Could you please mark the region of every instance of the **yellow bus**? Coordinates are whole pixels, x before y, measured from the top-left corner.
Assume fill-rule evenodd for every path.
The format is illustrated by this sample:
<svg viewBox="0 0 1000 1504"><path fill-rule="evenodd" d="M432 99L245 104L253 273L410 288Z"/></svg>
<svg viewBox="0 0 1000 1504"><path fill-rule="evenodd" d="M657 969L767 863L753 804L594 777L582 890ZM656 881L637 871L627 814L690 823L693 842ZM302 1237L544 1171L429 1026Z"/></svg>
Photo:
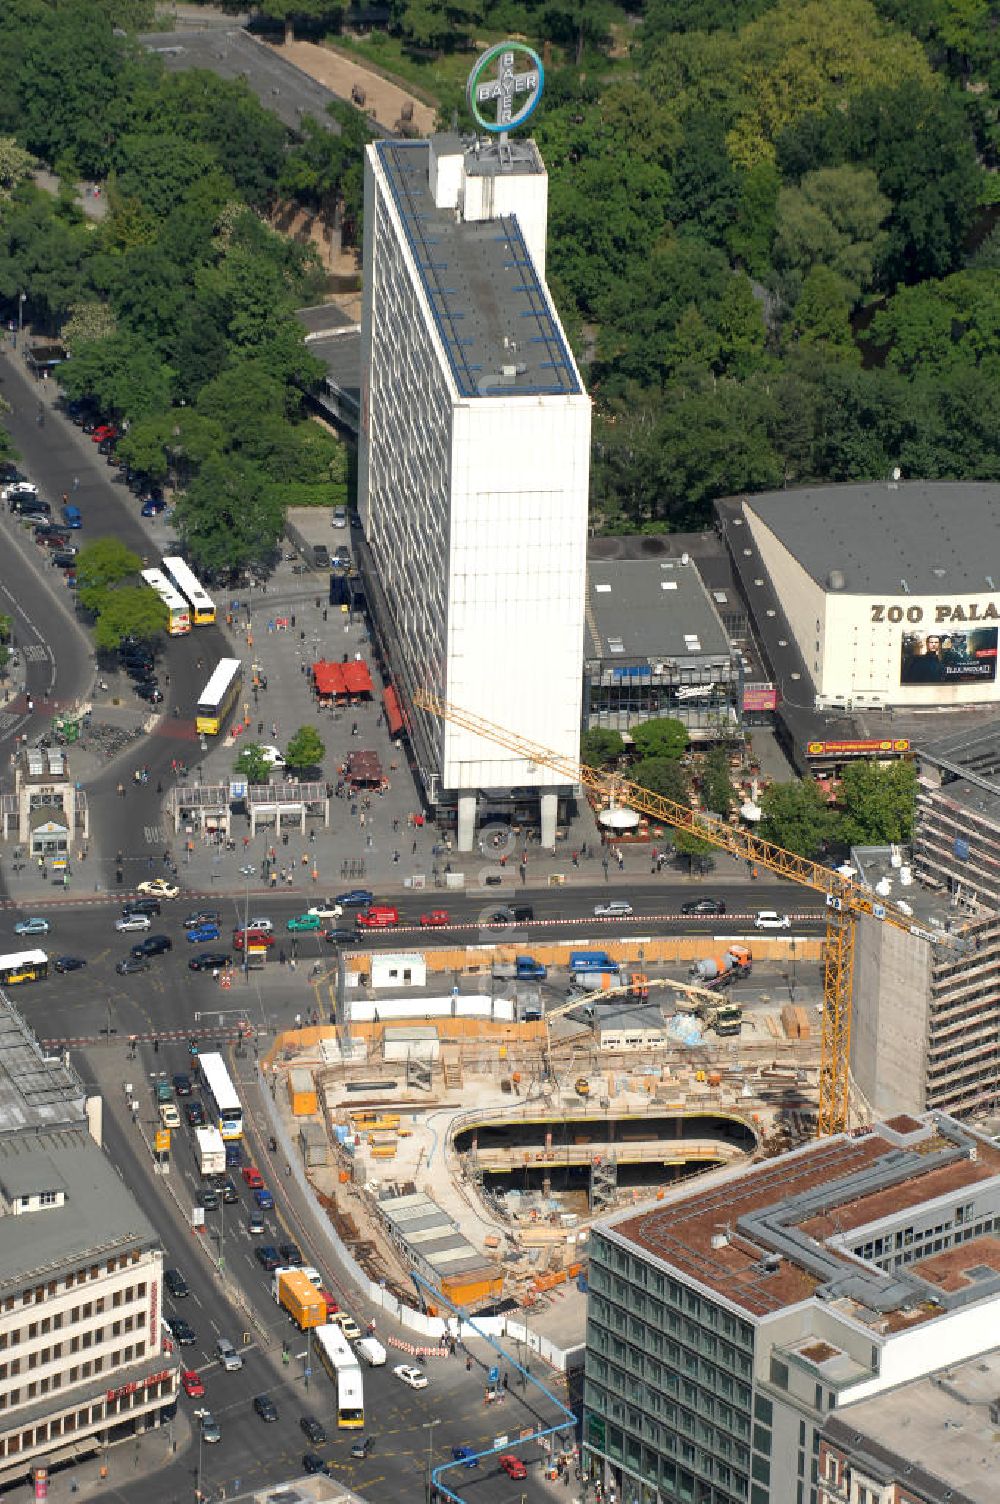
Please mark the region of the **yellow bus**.
<svg viewBox="0 0 1000 1504"><path fill-rule="evenodd" d="M316 1328L313 1333L315 1349L321 1363L336 1387L337 1395L336 1401L337 1423L340 1428L361 1428L364 1424L363 1383L359 1359L338 1326L327 1323Z"/></svg>
<svg viewBox="0 0 1000 1504"><path fill-rule="evenodd" d="M178 590L190 605L192 621L196 625L211 624L216 621L216 606L186 562L178 556L163 557L162 562L164 569Z"/></svg>
<svg viewBox="0 0 1000 1504"><path fill-rule="evenodd" d="M210 735L218 734L230 712L242 688L242 665L240 659L222 658L217 665L199 698L196 711L196 730L199 734Z"/></svg>
<svg viewBox="0 0 1000 1504"><path fill-rule="evenodd" d="M168 615L168 633L172 636L186 635L191 629L189 605L187 601L161 571L153 569L142 570L142 577L145 582L157 595L166 608Z"/></svg>
<svg viewBox="0 0 1000 1504"><path fill-rule="evenodd" d="M48 956L43 950L31 950L0 956L0 985L13 985L45 978L48 973Z"/></svg>

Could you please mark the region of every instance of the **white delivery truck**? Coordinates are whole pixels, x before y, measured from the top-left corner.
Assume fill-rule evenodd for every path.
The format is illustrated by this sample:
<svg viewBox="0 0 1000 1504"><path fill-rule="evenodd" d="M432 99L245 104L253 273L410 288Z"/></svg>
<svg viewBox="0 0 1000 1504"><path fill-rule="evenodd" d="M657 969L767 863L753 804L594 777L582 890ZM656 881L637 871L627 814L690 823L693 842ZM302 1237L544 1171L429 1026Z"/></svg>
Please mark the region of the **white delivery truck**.
<svg viewBox="0 0 1000 1504"><path fill-rule="evenodd" d="M355 1346L357 1353L364 1358L369 1365L373 1367L386 1365L387 1353L383 1345L373 1337L369 1336L356 1341Z"/></svg>
<svg viewBox="0 0 1000 1504"><path fill-rule="evenodd" d="M220 1131L216 1127L205 1126L194 1129L196 1149L201 1177L226 1173L226 1160L225 1145Z"/></svg>

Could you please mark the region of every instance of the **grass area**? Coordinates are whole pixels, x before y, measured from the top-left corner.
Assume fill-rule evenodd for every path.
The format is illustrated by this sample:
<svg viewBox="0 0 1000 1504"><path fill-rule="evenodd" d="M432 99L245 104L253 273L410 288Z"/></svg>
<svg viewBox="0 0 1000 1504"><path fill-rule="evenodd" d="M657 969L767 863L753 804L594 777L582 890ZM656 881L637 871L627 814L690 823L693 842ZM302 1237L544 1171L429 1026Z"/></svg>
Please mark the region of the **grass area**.
<svg viewBox="0 0 1000 1504"><path fill-rule="evenodd" d="M388 35L383 31L374 31L366 37L349 37L341 35L332 40L337 50L351 54L364 63L369 63L394 75L403 84L410 83L433 97L436 104L453 99L456 92L464 92L465 82L480 49L432 56L416 56L407 50L401 38Z"/></svg>

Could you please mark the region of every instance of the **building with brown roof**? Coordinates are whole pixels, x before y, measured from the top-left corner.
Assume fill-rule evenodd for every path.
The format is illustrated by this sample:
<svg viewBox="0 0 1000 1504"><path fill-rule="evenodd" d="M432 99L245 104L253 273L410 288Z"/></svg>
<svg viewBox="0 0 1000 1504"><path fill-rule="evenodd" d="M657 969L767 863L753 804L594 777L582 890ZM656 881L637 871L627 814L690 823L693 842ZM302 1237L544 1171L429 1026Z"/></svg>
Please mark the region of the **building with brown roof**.
<svg viewBox="0 0 1000 1504"><path fill-rule="evenodd" d="M892 1119L860 1134L838 1136L734 1173L723 1172L674 1191L650 1207L629 1211L596 1228L591 1237L583 1442L589 1466L619 1497L721 1504L817 1504L821 1432L832 1414L1000 1345L1000 1149L949 1117L928 1115Z"/></svg>

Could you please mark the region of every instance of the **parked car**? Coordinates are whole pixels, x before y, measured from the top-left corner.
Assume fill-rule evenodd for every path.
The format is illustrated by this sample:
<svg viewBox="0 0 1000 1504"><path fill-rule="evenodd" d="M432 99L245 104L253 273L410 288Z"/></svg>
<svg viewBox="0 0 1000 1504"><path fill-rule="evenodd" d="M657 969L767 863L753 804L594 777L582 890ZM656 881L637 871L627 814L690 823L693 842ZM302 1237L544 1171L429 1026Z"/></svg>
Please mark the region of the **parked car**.
<svg viewBox="0 0 1000 1504"><path fill-rule="evenodd" d="M163 954L172 949L172 941L169 936L158 934L149 936L141 942L134 945L130 950L133 957L150 957Z"/></svg>
<svg viewBox="0 0 1000 1504"><path fill-rule="evenodd" d="M142 517L150 517L158 515L165 511L168 506L164 498L148 497L142 502L141 511Z"/></svg>
<svg viewBox="0 0 1000 1504"><path fill-rule="evenodd" d="M348 521L347 508L341 504L333 508L331 516L331 523L334 528L341 529L346 528Z"/></svg>
<svg viewBox="0 0 1000 1504"><path fill-rule="evenodd" d="M310 1451L303 1453L302 1462L303 1472L309 1475L325 1474L333 1477L332 1471L323 1457L317 1453Z"/></svg>
<svg viewBox="0 0 1000 1504"><path fill-rule="evenodd" d="M680 911L682 915L696 915L700 914L713 915L726 915L726 904L721 900L704 896L703 897L683 903Z"/></svg>
<svg viewBox="0 0 1000 1504"><path fill-rule="evenodd" d="M197 944L219 940L221 933L218 925L206 923L187 930L186 935L187 941L192 944Z"/></svg>
<svg viewBox="0 0 1000 1504"><path fill-rule="evenodd" d="M161 704L164 697L156 682L139 682L133 686L138 697L151 704Z"/></svg>
<svg viewBox="0 0 1000 1504"><path fill-rule="evenodd" d="M478 1461L471 1446L464 1445L452 1447L452 1457L454 1461L462 1462L467 1468L471 1468L478 1467Z"/></svg>
<svg viewBox="0 0 1000 1504"><path fill-rule="evenodd" d="M260 744L259 751L263 759L275 770L282 770L286 768L286 759L275 745L268 744Z"/></svg>
<svg viewBox="0 0 1000 1504"><path fill-rule="evenodd" d="M50 928L49 923L44 917L34 916L16 922L14 928L15 935L24 936L44 935L48 934Z"/></svg>
<svg viewBox="0 0 1000 1504"><path fill-rule="evenodd" d="M150 961L144 957L135 957L130 955L118 962L115 969L117 974L122 975L136 974L150 970Z"/></svg>
<svg viewBox="0 0 1000 1504"><path fill-rule="evenodd" d="M203 952L191 957L188 963L188 969L195 971L211 971L222 970L230 964L231 958L228 953L218 952Z"/></svg>
<svg viewBox="0 0 1000 1504"><path fill-rule="evenodd" d="M218 910L210 909L199 909L187 915L183 921L184 929L192 929L206 924L221 925L221 914Z"/></svg>

